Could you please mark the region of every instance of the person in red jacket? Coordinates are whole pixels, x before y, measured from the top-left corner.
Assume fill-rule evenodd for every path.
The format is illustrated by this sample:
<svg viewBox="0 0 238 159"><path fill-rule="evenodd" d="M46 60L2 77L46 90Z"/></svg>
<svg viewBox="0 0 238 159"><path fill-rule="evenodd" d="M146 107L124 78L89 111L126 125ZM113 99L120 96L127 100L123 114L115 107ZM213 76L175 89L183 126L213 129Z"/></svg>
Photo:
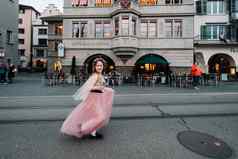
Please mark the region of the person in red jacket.
<svg viewBox="0 0 238 159"><path fill-rule="evenodd" d="M199 79L201 78L203 71L202 72L201 68L198 67L197 64L193 64L191 69L191 73L193 78L193 85L195 89L200 89L198 87L199 83Z"/></svg>

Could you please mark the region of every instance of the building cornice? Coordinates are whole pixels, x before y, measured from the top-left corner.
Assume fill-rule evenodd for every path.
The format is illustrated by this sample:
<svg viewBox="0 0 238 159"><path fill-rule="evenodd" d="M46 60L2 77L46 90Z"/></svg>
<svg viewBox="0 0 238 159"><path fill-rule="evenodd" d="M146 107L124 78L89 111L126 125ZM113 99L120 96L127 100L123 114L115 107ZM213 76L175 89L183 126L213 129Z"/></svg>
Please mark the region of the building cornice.
<svg viewBox="0 0 238 159"><path fill-rule="evenodd" d="M189 13L183 14L185 13L181 14L174 13L166 14L168 13L157 14L159 13L151 14L138 14L134 12L127 11L127 12L125 11L123 12L121 12L104 15L63 15L63 19L76 19L74 18L81 19L89 19L94 18L92 19L97 18L112 18L112 17L117 15L121 13L133 13L139 16L140 17L181 17L192 16L195 14L193 13Z"/></svg>

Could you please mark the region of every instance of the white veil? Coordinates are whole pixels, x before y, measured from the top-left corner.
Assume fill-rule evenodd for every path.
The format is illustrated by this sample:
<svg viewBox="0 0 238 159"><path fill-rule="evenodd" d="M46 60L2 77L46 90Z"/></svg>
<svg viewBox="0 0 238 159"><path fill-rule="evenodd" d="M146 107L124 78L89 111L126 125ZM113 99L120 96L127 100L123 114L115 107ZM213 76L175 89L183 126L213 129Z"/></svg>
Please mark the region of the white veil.
<svg viewBox="0 0 238 159"><path fill-rule="evenodd" d="M92 74L86 82L75 92L73 96L74 100L80 100L84 101L87 97L89 95L90 91L94 86L94 84L95 84L97 80L97 76L95 72L94 74Z"/></svg>

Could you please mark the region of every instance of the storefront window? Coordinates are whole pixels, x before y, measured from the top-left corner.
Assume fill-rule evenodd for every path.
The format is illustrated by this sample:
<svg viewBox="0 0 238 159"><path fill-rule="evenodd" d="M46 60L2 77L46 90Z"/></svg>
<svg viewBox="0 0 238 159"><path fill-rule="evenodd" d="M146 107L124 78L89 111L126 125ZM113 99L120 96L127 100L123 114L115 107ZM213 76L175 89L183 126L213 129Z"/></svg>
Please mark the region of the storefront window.
<svg viewBox="0 0 238 159"><path fill-rule="evenodd" d="M148 71L154 71L156 67L156 64L145 64L145 70Z"/></svg>

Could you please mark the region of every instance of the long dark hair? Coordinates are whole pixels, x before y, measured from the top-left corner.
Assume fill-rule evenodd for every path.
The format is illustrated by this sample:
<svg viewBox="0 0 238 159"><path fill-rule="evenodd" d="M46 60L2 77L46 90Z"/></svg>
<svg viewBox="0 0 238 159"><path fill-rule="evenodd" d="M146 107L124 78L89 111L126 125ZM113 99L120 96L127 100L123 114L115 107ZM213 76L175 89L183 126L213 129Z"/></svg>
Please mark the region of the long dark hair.
<svg viewBox="0 0 238 159"><path fill-rule="evenodd" d="M100 62L98 61L102 62L103 66L103 72L106 65L106 63L104 59L102 58L97 58L95 59L94 59L92 64L93 66L93 70L92 70L94 74L96 71L96 66L97 62Z"/></svg>

